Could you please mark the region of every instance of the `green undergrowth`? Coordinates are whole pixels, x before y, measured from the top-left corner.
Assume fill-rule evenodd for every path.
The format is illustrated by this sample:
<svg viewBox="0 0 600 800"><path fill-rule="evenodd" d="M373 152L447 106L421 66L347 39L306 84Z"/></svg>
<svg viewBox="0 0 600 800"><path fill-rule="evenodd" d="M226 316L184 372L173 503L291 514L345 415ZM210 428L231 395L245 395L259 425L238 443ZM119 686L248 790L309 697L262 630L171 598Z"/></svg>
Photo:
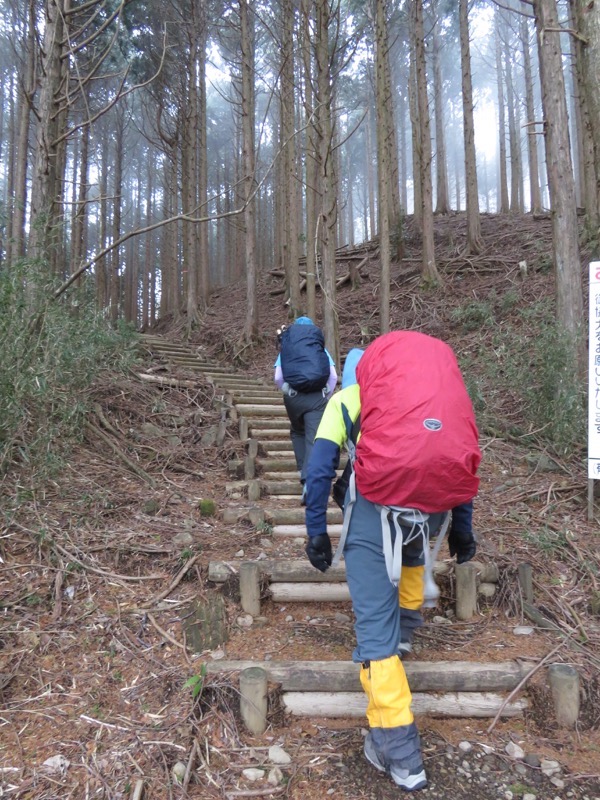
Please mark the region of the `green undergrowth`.
<svg viewBox="0 0 600 800"><path fill-rule="evenodd" d="M44 272L42 265L30 261L0 269L0 475L18 465L27 468L34 485L43 482L59 470L71 446L81 437L91 387L102 379L103 373L125 370L133 361L134 332L128 327L113 329L106 318L96 312L91 287L85 282L58 300L51 299L56 287Z"/></svg>
<svg viewBox="0 0 600 800"><path fill-rule="evenodd" d="M503 432L522 437L525 445L528 437L534 437L560 456L579 452L585 446L587 417L585 382L577 376L570 340L557 325L553 300L547 299L520 308L511 292L501 296L490 296L484 301L471 302L452 311L452 319L462 332L473 338L467 354L461 358L461 366L481 430L499 434Z"/></svg>

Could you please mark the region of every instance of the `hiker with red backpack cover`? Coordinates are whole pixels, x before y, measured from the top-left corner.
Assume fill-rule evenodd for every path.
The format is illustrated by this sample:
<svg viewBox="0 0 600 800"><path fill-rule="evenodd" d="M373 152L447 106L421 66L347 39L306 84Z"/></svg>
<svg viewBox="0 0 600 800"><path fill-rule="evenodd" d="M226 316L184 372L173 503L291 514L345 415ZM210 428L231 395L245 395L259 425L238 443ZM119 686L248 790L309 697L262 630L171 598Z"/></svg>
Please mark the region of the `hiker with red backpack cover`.
<svg viewBox="0 0 600 800"><path fill-rule="evenodd" d="M412 697L400 655L420 619L421 608L432 583L429 540L437 535L440 543L449 526L449 549L461 564L475 556L476 544L472 529L472 500L478 489L477 471L481 458L474 412L452 349L440 340L414 331L397 331L378 337L363 353L353 350L346 362L341 390L330 399L318 429L307 474L306 523L308 538L306 551L311 564L323 572L343 554L354 613L357 642L352 659L361 665L360 680L368 699L367 716L370 727L364 746L365 758L380 771L388 773L397 785L410 792L426 786L419 736L411 709ZM344 443L348 448L353 465L344 498L344 522L335 559L327 532L326 513L330 490ZM355 371L355 380L347 378L346 369Z"/></svg>
<svg viewBox="0 0 600 800"><path fill-rule="evenodd" d="M301 316L292 325L278 332L280 351L274 366L274 382L284 393L284 402L290 423L290 434L297 467L303 487L301 503L305 503L305 489L306 471L316 432L329 397L337 384L337 374L333 360L325 347L323 333L309 317Z"/></svg>

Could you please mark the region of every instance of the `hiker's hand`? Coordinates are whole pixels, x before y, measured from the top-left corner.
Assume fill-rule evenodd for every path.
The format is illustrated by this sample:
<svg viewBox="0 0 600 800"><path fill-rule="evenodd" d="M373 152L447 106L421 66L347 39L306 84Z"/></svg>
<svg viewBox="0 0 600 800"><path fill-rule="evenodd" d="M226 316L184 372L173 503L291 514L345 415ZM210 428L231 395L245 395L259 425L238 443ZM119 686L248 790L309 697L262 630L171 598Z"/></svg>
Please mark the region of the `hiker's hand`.
<svg viewBox="0 0 600 800"><path fill-rule="evenodd" d="M460 564L470 561L475 556L477 548L477 542L473 532L463 532L451 530L448 539L449 551L451 556L456 556L457 563Z"/></svg>
<svg viewBox="0 0 600 800"><path fill-rule="evenodd" d="M306 553L311 564L321 572L325 572L331 564L332 560L332 551L330 538L326 532L325 533L310 537L306 546Z"/></svg>

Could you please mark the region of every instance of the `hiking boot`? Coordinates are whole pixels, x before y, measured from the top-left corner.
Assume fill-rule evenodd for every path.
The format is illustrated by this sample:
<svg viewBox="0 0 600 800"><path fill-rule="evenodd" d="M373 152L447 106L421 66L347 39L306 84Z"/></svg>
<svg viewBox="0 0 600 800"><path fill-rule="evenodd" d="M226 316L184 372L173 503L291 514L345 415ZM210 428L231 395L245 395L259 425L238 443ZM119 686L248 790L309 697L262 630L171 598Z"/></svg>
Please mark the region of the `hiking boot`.
<svg viewBox="0 0 600 800"><path fill-rule="evenodd" d="M382 762L375 748L373 741L372 733L368 732L365 738L364 747L364 754L366 758L378 771L387 773L397 785L406 791L415 791L424 788L427 784L427 778L422 764L411 769L403 767L401 761L393 761L387 765Z"/></svg>
<svg viewBox="0 0 600 800"><path fill-rule="evenodd" d="M402 659L411 653L413 648L411 641L403 641L401 640L398 644L398 656Z"/></svg>

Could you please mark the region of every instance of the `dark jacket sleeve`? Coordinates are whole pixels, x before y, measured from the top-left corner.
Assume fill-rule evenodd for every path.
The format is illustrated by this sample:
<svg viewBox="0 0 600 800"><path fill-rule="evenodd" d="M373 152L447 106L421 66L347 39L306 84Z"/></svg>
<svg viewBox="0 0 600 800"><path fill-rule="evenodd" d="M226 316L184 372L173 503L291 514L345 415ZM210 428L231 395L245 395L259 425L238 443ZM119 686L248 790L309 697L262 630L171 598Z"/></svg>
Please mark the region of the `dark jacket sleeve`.
<svg viewBox="0 0 600 800"><path fill-rule="evenodd" d="M311 454L307 472L306 487L306 510L305 519L308 536L313 536L326 533L327 529L326 515L332 480L335 478L340 456L340 447L330 440L323 438L317 438L314 443Z"/></svg>
<svg viewBox="0 0 600 800"><path fill-rule="evenodd" d="M460 533L472 533L472 527L473 501L469 501L453 508L452 513L451 530Z"/></svg>

